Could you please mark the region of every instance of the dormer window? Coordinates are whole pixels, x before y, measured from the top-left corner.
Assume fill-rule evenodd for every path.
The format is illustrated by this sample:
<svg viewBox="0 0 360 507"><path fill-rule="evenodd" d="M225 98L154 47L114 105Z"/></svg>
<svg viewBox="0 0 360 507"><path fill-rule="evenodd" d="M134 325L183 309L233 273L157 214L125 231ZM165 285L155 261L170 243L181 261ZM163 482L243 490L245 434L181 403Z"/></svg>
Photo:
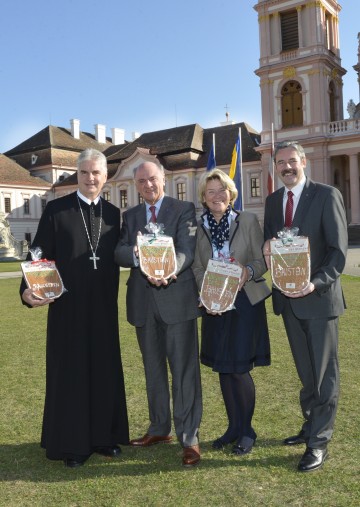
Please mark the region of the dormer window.
<svg viewBox="0 0 360 507"><path fill-rule="evenodd" d="M36 164L38 157L37 155L33 154L31 156L31 164L34 165Z"/></svg>

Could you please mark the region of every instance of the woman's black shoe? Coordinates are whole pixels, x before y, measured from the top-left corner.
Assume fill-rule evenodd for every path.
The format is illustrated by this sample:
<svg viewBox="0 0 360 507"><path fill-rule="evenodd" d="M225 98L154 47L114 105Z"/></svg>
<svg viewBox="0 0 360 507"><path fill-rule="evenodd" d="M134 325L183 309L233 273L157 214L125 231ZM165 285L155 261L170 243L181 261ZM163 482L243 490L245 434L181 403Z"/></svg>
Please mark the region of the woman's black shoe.
<svg viewBox="0 0 360 507"><path fill-rule="evenodd" d="M243 437L233 446L232 453L238 455L244 455L250 453L255 443L255 440L250 438L251 437Z"/></svg>
<svg viewBox="0 0 360 507"><path fill-rule="evenodd" d="M226 445L233 443L236 439L236 437L230 440L226 438L222 437L219 437L219 438L213 441L212 446L213 449L219 450L223 449Z"/></svg>

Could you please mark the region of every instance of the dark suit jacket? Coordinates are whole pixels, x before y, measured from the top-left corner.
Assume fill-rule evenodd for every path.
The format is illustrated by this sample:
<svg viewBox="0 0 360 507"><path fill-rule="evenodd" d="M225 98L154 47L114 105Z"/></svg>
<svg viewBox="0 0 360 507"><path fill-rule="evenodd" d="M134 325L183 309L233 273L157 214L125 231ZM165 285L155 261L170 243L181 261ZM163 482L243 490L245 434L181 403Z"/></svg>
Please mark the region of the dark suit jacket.
<svg viewBox="0 0 360 507"><path fill-rule="evenodd" d="M340 282L340 277L345 265L348 241L346 216L341 193L334 187L314 182L307 178L306 183L300 198L293 221L293 227L299 227L299 235L309 237L311 262L311 281L315 286L315 291L306 297L293 299L289 298L291 306L296 316L301 319L325 318L338 316L344 312L345 305ZM264 236L265 240L277 237L277 233L284 228L283 205L284 188L283 187L267 197L265 205L264 230ZM273 303L274 311L277 315L282 312L286 296L282 295L277 289L273 289Z"/></svg>
<svg viewBox="0 0 360 507"><path fill-rule="evenodd" d="M145 323L147 305L151 291L156 302L162 320L168 324L173 324L197 318L199 316L197 287L191 267L194 258L196 239L196 220L194 204L165 196L157 218L157 222L164 224L164 234L173 237L177 261L177 279L170 282L168 286L157 287L150 284L139 268L134 265L133 251L138 231L146 235L146 204L141 204L123 213L123 221L120 234L120 239L115 251L115 260L121 267L130 267L131 271L127 284L127 319L132 325L142 327Z"/></svg>

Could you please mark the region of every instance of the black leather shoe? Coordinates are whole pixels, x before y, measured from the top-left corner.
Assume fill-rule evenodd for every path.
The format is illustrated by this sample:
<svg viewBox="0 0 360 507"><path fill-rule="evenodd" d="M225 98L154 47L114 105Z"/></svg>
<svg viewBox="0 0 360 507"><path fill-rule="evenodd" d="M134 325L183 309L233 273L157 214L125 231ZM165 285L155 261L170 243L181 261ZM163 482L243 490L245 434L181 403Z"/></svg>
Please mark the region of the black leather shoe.
<svg viewBox="0 0 360 507"><path fill-rule="evenodd" d="M96 447L94 450L95 453L108 457L117 457L121 454L121 450L119 446L115 445L113 446Z"/></svg>
<svg viewBox="0 0 360 507"><path fill-rule="evenodd" d="M316 470L320 468L323 464L328 456L327 449L314 449L308 447L305 452L298 465L298 470L302 472L306 472Z"/></svg>
<svg viewBox="0 0 360 507"><path fill-rule="evenodd" d="M227 445L233 443L236 439L235 437L233 440L229 440L222 438L224 437L219 437L219 438L213 441L212 444L212 448L217 450L221 450L222 449Z"/></svg>
<svg viewBox="0 0 360 507"><path fill-rule="evenodd" d="M249 437L242 437L240 441L239 441L234 445L232 449L232 453L238 455L244 455L250 453L255 443L255 440Z"/></svg>
<svg viewBox="0 0 360 507"><path fill-rule="evenodd" d="M292 436L289 437L283 440L283 444L286 445L297 445L306 443L306 441L304 437L304 432L305 431L301 430L298 435Z"/></svg>
<svg viewBox="0 0 360 507"><path fill-rule="evenodd" d="M90 455L82 456L81 455L77 456L74 455L73 457L64 459L64 463L65 467L72 468L76 468L81 466L89 459Z"/></svg>

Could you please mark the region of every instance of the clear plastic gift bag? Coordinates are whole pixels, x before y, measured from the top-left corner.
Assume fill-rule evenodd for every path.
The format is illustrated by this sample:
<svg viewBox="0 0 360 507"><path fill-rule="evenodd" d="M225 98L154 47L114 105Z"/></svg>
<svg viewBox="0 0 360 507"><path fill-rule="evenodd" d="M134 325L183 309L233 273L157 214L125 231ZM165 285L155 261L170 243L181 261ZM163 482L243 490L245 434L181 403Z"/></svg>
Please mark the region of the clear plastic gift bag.
<svg viewBox="0 0 360 507"><path fill-rule="evenodd" d="M27 285L32 291L34 295L40 299L45 299L49 298L54 299L60 297L66 290L60 275L54 261L50 261L42 258L42 252L41 248L37 247L29 251L33 260L21 262L21 266L24 278Z"/></svg>
<svg viewBox="0 0 360 507"><path fill-rule="evenodd" d="M239 283L243 268L233 258L229 257L230 258L212 259L209 260L204 276L200 293L200 301L208 311L222 313L234 309L234 304L238 291Z"/></svg>
<svg viewBox="0 0 360 507"><path fill-rule="evenodd" d="M163 233L164 225L150 222L146 227L150 234L140 235L137 237L137 241L140 269L145 275L156 279L167 279L176 273L177 267L176 257L174 245L172 237L167 236Z"/></svg>
<svg viewBox="0 0 360 507"><path fill-rule="evenodd" d="M304 236L298 236L298 228L285 228L278 233L278 239L270 240L271 264L271 275L274 286L283 292L291 294L299 292L309 285L311 272L310 259L310 246L308 238Z"/></svg>

